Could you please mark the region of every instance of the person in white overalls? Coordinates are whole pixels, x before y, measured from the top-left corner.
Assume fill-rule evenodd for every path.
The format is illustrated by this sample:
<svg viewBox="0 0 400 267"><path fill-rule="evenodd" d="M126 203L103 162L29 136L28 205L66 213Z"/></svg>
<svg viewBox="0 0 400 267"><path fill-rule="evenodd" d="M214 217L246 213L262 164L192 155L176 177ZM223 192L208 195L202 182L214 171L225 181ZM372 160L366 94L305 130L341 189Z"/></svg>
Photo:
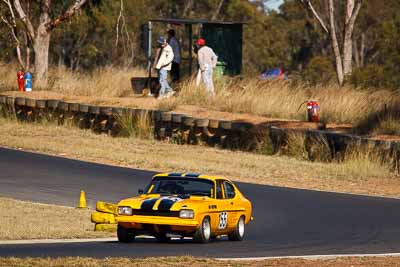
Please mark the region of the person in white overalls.
<svg viewBox="0 0 400 267"><path fill-rule="evenodd" d="M213 79L213 69L216 67L218 59L217 55L214 52L210 47L206 46L206 43L204 39L201 38L197 40L196 44L198 47L198 57L199 71L201 72L201 76L207 90L210 95L212 96L216 95L215 94Z"/></svg>

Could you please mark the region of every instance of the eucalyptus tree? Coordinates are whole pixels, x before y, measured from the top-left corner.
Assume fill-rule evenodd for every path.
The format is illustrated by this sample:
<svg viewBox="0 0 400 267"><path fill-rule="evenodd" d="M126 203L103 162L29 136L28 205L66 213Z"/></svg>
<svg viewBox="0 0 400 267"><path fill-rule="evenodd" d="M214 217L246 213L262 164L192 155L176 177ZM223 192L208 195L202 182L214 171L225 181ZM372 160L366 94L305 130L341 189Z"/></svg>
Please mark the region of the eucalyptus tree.
<svg viewBox="0 0 400 267"><path fill-rule="evenodd" d="M342 86L344 82L352 73L353 49L353 35L355 23L363 3L363 0L348 0L344 1L332 0L328 0L325 2L306 0L297 0L308 10L311 12L320 25L324 32L330 39L335 61L338 83ZM317 3L320 6L319 11L316 7ZM339 24L343 29L338 29Z"/></svg>
<svg viewBox="0 0 400 267"><path fill-rule="evenodd" d="M31 49L33 53L34 70L37 82L41 82L43 85L47 85L47 80L49 60L49 51L51 36L53 30L73 16L77 14L82 7L89 1L87 0L61 1L43 0L34 1L26 0L3 0L0 3L2 11L1 21L7 25L14 40L17 53L18 61L22 68L28 70L30 69L31 55ZM25 60L23 60L23 55L22 50L25 50Z"/></svg>

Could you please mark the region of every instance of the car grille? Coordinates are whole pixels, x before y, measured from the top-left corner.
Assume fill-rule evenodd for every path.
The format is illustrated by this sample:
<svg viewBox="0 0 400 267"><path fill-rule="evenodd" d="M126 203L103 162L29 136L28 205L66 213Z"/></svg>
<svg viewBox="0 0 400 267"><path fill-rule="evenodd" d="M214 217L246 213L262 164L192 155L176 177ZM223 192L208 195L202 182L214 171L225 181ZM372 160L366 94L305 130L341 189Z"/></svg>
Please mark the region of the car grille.
<svg viewBox="0 0 400 267"><path fill-rule="evenodd" d="M179 217L179 211L149 211L137 210L133 210L133 215L148 216L156 216L173 217Z"/></svg>

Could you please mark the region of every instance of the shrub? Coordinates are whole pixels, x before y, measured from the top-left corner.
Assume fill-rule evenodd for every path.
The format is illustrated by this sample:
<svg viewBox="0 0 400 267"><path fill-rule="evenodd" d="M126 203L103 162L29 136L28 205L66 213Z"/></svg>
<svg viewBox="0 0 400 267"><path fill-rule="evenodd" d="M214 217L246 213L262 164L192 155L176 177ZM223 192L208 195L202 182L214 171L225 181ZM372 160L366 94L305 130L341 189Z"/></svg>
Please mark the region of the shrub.
<svg viewBox="0 0 400 267"><path fill-rule="evenodd" d="M364 88L369 88L388 87L386 74L383 66L379 66L374 64L370 64L364 68L360 68L353 70L353 73L350 80L353 85L357 87Z"/></svg>
<svg viewBox="0 0 400 267"><path fill-rule="evenodd" d="M306 68L302 74L302 79L307 83L313 85L322 84L326 84L336 80L336 74L331 61L328 57L317 56L312 58L306 67Z"/></svg>

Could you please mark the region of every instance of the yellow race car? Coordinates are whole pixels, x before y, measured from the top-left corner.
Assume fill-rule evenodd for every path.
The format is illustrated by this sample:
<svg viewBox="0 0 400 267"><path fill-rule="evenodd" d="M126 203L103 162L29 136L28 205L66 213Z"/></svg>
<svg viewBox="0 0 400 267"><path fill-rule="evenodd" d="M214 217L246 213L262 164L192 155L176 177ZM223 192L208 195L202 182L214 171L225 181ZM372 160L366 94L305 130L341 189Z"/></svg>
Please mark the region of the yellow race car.
<svg viewBox="0 0 400 267"><path fill-rule="evenodd" d="M155 175L149 185L143 190L139 190L139 196L123 200L118 203L118 213L116 217L118 224L117 234L119 242L133 242L136 236L145 234L155 236L160 242L166 242L172 237L192 237L196 242L205 243L218 236L225 235L232 241L240 241L244 238L245 227L252 219L252 206L250 201L246 199L232 181L222 177L185 173L165 173Z"/></svg>

